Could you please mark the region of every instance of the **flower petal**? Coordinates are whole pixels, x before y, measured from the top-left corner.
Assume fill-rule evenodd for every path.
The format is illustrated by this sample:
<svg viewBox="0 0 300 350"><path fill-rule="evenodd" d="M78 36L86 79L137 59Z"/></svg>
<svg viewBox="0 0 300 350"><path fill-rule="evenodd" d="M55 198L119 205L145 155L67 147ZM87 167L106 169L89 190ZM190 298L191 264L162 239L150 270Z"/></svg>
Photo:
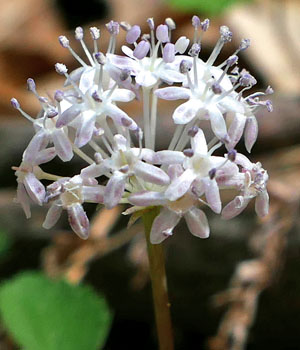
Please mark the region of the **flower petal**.
<svg viewBox="0 0 300 350"><path fill-rule="evenodd" d="M167 209L162 209L160 213L155 219L153 223L150 235L150 242L153 244L159 244L171 235L173 234L173 230L180 220L180 216L173 212Z"/></svg>
<svg viewBox="0 0 300 350"><path fill-rule="evenodd" d="M55 147L49 147L51 148L44 149L40 151L37 155L35 160L35 164L38 165L43 164L49 162L56 156L56 152Z"/></svg>
<svg viewBox="0 0 300 350"><path fill-rule="evenodd" d="M226 124L223 116L219 109L215 106L210 105L208 109L209 114L210 118L211 124L212 129L216 137L220 139L224 139L227 135L227 133Z"/></svg>
<svg viewBox="0 0 300 350"><path fill-rule="evenodd" d="M109 116L118 124L122 126L124 125L124 119L129 122L132 123L127 127L131 130L137 130L138 127L134 120L127 115L126 113L116 106L110 103L108 103L105 105L104 112L105 113Z"/></svg>
<svg viewBox="0 0 300 350"><path fill-rule="evenodd" d="M85 202L98 203L103 203L104 201L104 196L105 186L97 185L95 186L82 186L82 192L83 198Z"/></svg>
<svg viewBox="0 0 300 350"><path fill-rule="evenodd" d="M250 198L246 198L242 196L237 196L223 208L222 213L222 218L226 220L228 220L238 215L245 209L248 204L250 200Z"/></svg>
<svg viewBox="0 0 300 350"><path fill-rule="evenodd" d="M46 147L48 143L48 138L49 140L47 133L42 129L35 134L25 150L23 154L23 161L30 164L36 164L35 161L41 148L45 146Z"/></svg>
<svg viewBox="0 0 300 350"><path fill-rule="evenodd" d="M206 155L208 151L207 145L204 133L202 129L199 129L194 137L191 138L191 145L194 152L195 153L203 155Z"/></svg>
<svg viewBox="0 0 300 350"><path fill-rule="evenodd" d="M59 128L69 124L71 122L80 114L81 110L78 105L74 104L76 105L72 105L61 114L58 118L56 122L56 127Z"/></svg>
<svg viewBox="0 0 300 350"><path fill-rule="evenodd" d="M116 171L114 173L109 180L105 188L104 195L104 203L107 208L110 209L118 205L121 199L125 189L125 182L126 176L120 172Z"/></svg>
<svg viewBox="0 0 300 350"><path fill-rule="evenodd" d="M76 234L81 238L86 240L88 238L89 234L89 221L87 216L81 204L80 203L76 203L69 206L67 207L68 217L69 222L71 227Z"/></svg>
<svg viewBox="0 0 300 350"><path fill-rule="evenodd" d="M37 179L33 173L28 173L24 178L24 185L28 194L33 201L41 206L43 205L45 198L46 193L44 185Z"/></svg>
<svg viewBox="0 0 300 350"><path fill-rule="evenodd" d="M31 216L30 205L29 198L26 191L25 187L23 183L19 182L18 184L17 191L17 202L21 205L23 209L27 219L29 219Z"/></svg>
<svg viewBox="0 0 300 350"><path fill-rule="evenodd" d="M220 197L219 188L217 183L215 179L211 179L207 177L208 178L203 178L202 180L204 184L204 189L207 202L212 210L216 213L218 214L220 213L222 209L222 205Z"/></svg>
<svg viewBox="0 0 300 350"><path fill-rule="evenodd" d="M76 146L80 148L87 144L92 138L94 129L96 115L95 115L94 111L90 110L88 110L83 112L81 117L80 118L80 125L78 129L77 130L75 140L74 142Z"/></svg>
<svg viewBox="0 0 300 350"><path fill-rule="evenodd" d="M255 204L255 210L257 214L259 217L263 217L267 215L269 211L269 196L267 191L263 191L256 197Z"/></svg>
<svg viewBox="0 0 300 350"><path fill-rule="evenodd" d="M153 73L147 70L140 70L142 71L138 72L135 79L137 84L138 84L145 87L150 87L156 84L158 80L158 79Z"/></svg>
<svg viewBox="0 0 300 350"><path fill-rule="evenodd" d="M137 161L134 166L134 169L135 175L143 179L144 181L159 185L168 185L170 181L169 176L161 169L155 166L141 161Z"/></svg>
<svg viewBox="0 0 300 350"><path fill-rule="evenodd" d="M184 216L185 219L190 232L195 236L202 238L208 238L209 236L210 231L208 222L207 218L205 214L202 210L199 209L194 207L189 210Z"/></svg>
<svg viewBox="0 0 300 350"><path fill-rule="evenodd" d="M163 192L145 191L140 191L142 192L137 192L133 194L128 197L128 201L132 204L138 206L155 206L164 205L167 201L165 197Z"/></svg>
<svg viewBox="0 0 300 350"><path fill-rule="evenodd" d="M71 160L73 156L72 146L69 139L62 128L58 129L56 129L52 132L51 137L52 135L52 140L58 156L59 156L59 158L65 162Z"/></svg>
<svg viewBox="0 0 300 350"><path fill-rule="evenodd" d="M155 157L155 164L162 164L166 165L177 164L181 164L184 162L185 158L184 154L183 153L178 151L164 150L165 151L160 151L156 152Z"/></svg>
<svg viewBox="0 0 300 350"><path fill-rule="evenodd" d="M59 219L61 215L61 213L63 209L61 205L59 205L58 201L54 201L56 202L53 202L47 213L47 214L42 226L46 229L49 229L55 225Z"/></svg>
<svg viewBox="0 0 300 350"><path fill-rule="evenodd" d="M230 141L226 145L226 146L228 150L232 150L234 148L241 138L243 133L246 121L246 117L242 114L236 112L231 123L228 130L228 134Z"/></svg>
<svg viewBox="0 0 300 350"><path fill-rule="evenodd" d="M178 87L165 87L167 88L163 88L155 90L155 95L159 98L167 100L168 100L189 99L191 95L190 90L186 88Z"/></svg>
<svg viewBox="0 0 300 350"><path fill-rule="evenodd" d="M247 118L245 129L245 145L248 152L250 153L253 146L256 141L258 133L258 124L256 119L255 116L254 116Z"/></svg>
<svg viewBox="0 0 300 350"><path fill-rule="evenodd" d="M173 114L173 119L176 125L177 124L186 124L196 117L198 111L202 105L201 101L197 102L197 101L193 99L186 102L182 104L176 108Z"/></svg>
<svg viewBox="0 0 300 350"><path fill-rule="evenodd" d="M184 171L182 175L181 175L172 182L165 192L165 196L171 201L174 201L181 197L189 190L192 183L195 179L197 175L190 169L188 169Z"/></svg>

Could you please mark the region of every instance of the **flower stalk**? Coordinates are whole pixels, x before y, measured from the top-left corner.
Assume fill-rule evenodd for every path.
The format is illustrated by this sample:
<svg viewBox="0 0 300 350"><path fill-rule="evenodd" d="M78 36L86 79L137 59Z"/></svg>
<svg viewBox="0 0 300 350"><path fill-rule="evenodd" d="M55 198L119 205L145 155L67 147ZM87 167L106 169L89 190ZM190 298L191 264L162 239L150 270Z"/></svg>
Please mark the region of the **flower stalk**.
<svg viewBox="0 0 300 350"><path fill-rule="evenodd" d="M163 245L161 244L152 244L150 241L150 234L153 222L159 213L159 207L155 207L144 214L143 219L147 244L147 250L148 254L150 275L151 279L154 308L157 332L159 347L160 350L173 350L174 348L172 328L170 312L170 305L168 297L166 273L165 268L165 263Z"/></svg>

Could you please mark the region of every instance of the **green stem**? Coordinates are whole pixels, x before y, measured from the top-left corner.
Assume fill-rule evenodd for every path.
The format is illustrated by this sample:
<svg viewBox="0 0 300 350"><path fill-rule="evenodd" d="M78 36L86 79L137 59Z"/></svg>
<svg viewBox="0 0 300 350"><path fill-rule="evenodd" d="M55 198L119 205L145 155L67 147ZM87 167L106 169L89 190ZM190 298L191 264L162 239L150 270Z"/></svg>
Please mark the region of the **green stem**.
<svg viewBox="0 0 300 350"><path fill-rule="evenodd" d="M174 350L172 329L170 313L170 304L168 299L167 284L165 268L164 253L162 244L151 244L150 239L150 234L153 222L155 218L159 213L159 208L155 207L143 215L143 219L147 244L150 274L152 286L152 291L157 331L159 346L160 350Z"/></svg>

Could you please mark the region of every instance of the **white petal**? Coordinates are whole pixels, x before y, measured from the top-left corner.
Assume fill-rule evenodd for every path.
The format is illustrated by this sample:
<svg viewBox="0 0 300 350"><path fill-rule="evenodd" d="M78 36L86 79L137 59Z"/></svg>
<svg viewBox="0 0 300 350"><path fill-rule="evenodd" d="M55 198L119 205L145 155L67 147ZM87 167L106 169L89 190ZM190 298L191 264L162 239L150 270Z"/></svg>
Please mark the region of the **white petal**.
<svg viewBox="0 0 300 350"><path fill-rule="evenodd" d="M228 150L232 150L234 148L241 138L243 133L246 121L246 117L242 114L236 112L231 123L228 130L228 134L230 141L226 145L226 146Z"/></svg>
<svg viewBox="0 0 300 350"><path fill-rule="evenodd" d="M103 203L104 201L104 196L105 186L98 185L96 186L82 186L82 192L83 198L85 202L98 203Z"/></svg>
<svg viewBox="0 0 300 350"><path fill-rule="evenodd" d="M179 164L173 164L169 166L167 172L171 180L172 181L173 181L180 176L184 172L183 167Z"/></svg>
<svg viewBox="0 0 300 350"><path fill-rule="evenodd" d="M156 84L158 80L158 78L151 72L147 70L142 70L136 74L136 83L142 86L146 87L150 87Z"/></svg>
<svg viewBox="0 0 300 350"><path fill-rule="evenodd" d="M115 171L111 178L109 180L106 186L104 193L104 203L107 208L110 209L118 205L123 195L125 188L125 184L126 176L120 172L116 171Z"/></svg>
<svg viewBox="0 0 300 350"><path fill-rule="evenodd" d="M128 47L124 45L121 48L122 52L127 56L133 59L135 59L135 58L133 54L133 50Z"/></svg>
<svg viewBox="0 0 300 350"><path fill-rule="evenodd" d="M210 231L208 221L206 216L204 212L203 211L199 209L194 207L195 208L190 209L184 216L185 219L190 232L195 236L202 238L208 238Z"/></svg>
<svg viewBox="0 0 300 350"><path fill-rule="evenodd" d="M248 118L246 123L245 132L245 145L248 152L250 153L253 146L256 141L258 133L258 124L256 119L255 116L251 116L253 117Z"/></svg>
<svg viewBox="0 0 300 350"><path fill-rule="evenodd" d="M30 205L29 198L25 189L24 184L19 182L18 184L17 191L17 202L21 205L23 209L27 219L31 217Z"/></svg>
<svg viewBox="0 0 300 350"><path fill-rule="evenodd" d="M61 215L61 213L63 209L61 205L57 205L59 204L55 201L51 206L48 211L45 219L42 226L46 229L49 229L55 225L59 219Z"/></svg>
<svg viewBox="0 0 300 350"><path fill-rule="evenodd" d="M163 205L167 202L165 198L164 193L160 192L148 191L141 191L143 192L138 192L133 194L128 197L128 201L132 204L138 206L146 206L144 207L151 206L156 206Z"/></svg>
<svg viewBox="0 0 300 350"><path fill-rule="evenodd" d="M186 102L182 104L176 108L173 114L173 119L176 125L177 124L186 124L195 118L199 109L201 108L202 104L199 100L199 102L193 99Z"/></svg>
<svg viewBox="0 0 300 350"><path fill-rule="evenodd" d="M181 197L189 190L192 183L196 177L197 175L190 169L188 169L184 171L184 173L173 181L168 188L165 193L166 199L167 197L170 201L174 201Z"/></svg>
<svg viewBox="0 0 300 350"><path fill-rule="evenodd" d="M167 68L159 70L158 74L161 80L162 80L170 84L176 82L181 82L185 79L185 75L179 72L172 69L165 69Z"/></svg>
<svg viewBox="0 0 300 350"><path fill-rule="evenodd" d="M105 113L109 116L118 124L122 126L123 126L122 119L123 121L123 118L131 122L130 126L128 128L131 130L137 130L138 127L134 120L131 118L124 112L121 109L114 105L109 103L108 102L105 106L104 113Z"/></svg>
<svg viewBox="0 0 300 350"><path fill-rule="evenodd" d="M73 156L72 146L69 139L68 138L63 129L56 129L51 133L53 143L56 150L58 156L65 162L71 160Z"/></svg>
<svg viewBox="0 0 300 350"><path fill-rule="evenodd" d="M65 87L71 85L71 81L77 82L79 80L85 69L84 67L80 67L74 70L69 74L69 78L67 79L66 80L64 84Z"/></svg>
<svg viewBox="0 0 300 350"><path fill-rule="evenodd" d="M47 146L48 140L48 136L46 132L42 129L35 134L25 150L23 154L23 161L30 164L36 164L35 162L36 158L38 155L38 153L42 147L42 146L46 145L45 147Z"/></svg>
<svg viewBox="0 0 300 350"><path fill-rule="evenodd" d="M49 147L51 148L44 149L40 151L37 155L35 160L35 164L38 165L46 163L51 161L56 155L56 151L54 147Z"/></svg>
<svg viewBox="0 0 300 350"><path fill-rule="evenodd" d="M212 179L212 180L207 177L202 179L204 186L205 194L207 202L212 210L219 215L220 211L221 213L222 205L220 197L219 188L217 183L215 179Z"/></svg>
<svg viewBox="0 0 300 350"><path fill-rule="evenodd" d="M185 158L184 154L183 153L178 151L164 150L165 151L160 151L156 152L155 157L155 164L162 164L166 165L177 164L181 164L184 162Z"/></svg>
<svg viewBox="0 0 300 350"><path fill-rule="evenodd" d="M167 88L163 88L155 90L155 93L157 97L162 99L169 100L188 99L189 99L191 95L190 90L185 88L179 87L165 87Z"/></svg>
<svg viewBox="0 0 300 350"><path fill-rule="evenodd" d="M249 159L244 155L240 153L237 153L236 155L235 162L236 164L241 166L245 169L249 170L252 169L253 165Z"/></svg>
<svg viewBox="0 0 300 350"><path fill-rule="evenodd" d="M24 185L28 194L33 201L41 206L43 205L45 198L46 193L44 185L37 179L33 173L28 173L24 178Z"/></svg>
<svg viewBox="0 0 300 350"><path fill-rule="evenodd" d="M95 83L94 78L95 78L96 70L94 67L87 67L89 68L85 68L81 76L79 83L79 88L84 95L90 88L92 88Z"/></svg>
<svg viewBox="0 0 300 350"><path fill-rule="evenodd" d="M116 89L113 93L111 97L112 100L115 101L124 102L128 102L134 99L135 98L135 94L133 92L126 89Z"/></svg>
<svg viewBox="0 0 300 350"><path fill-rule="evenodd" d="M134 165L134 169L135 175L143 179L144 181L159 185L168 185L170 181L169 176L161 169L153 165L140 161L139 161Z"/></svg>
<svg viewBox="0 0 300 350"><path fill-rule="evenodd" d="M238 100L231 96L227 96L223 98L222 99L219 103L218 101L218 105L222 107L224 113L227 112L232 112L244 114L244 108L242 102L238 101Z"/></svg>
<svg viewBox="0 0 300 350"><path fill-rule="evenodd" d="M241 196L236 196L235 199L230 202L223 208L222 213L222 218L226 220L228 220L238 215L245 209L248 204L250 200L250 198L245 198Z"/></svg>
<svg viewBox="0 0 300 350"><path fill-rule="evenodd" d="M95 115L94 111L90 110L88 110L83 112L81 117L80 118L80 125L76 133L76 137L74 142L76 146L80 148L87 144L92 138L94 129L96 115Z"/></svg>
<svg viewBox="0 0 300 350"><path fill-rule="evenodd" d="M206 141L205 136L202 129L199 129L195 136L191 138L191 145L194 152L198 154L205 155L207 154L208 150Z"/></svg>
<svg viewBox="0 0 300 350"><path fill-rule="evenodd" d="M73 230L79 237L83 239L87 239L89 235L89 221L87 216L81 204L77 203L76 203L69 206L67 207L68 217L70 225Z"/></svg>
<svg viewBox="0 0 300 350"><path fill-rule="evenodd" d="M71 122L80 114L81 110L78 105L71 105L71 107L70 107L63 112L58 118L56 122L56 127L59 128L68 124Z"/></svg>
<svg viewBox="0 0 300 350"><path fill-rule="evenodd" d="M269 196L267 191L263 191L256 197L255 204L255 210L257 214L259 217L263 217L267 215L269 211Z"/></svg>
<svg viewBox="0 0 300 350"><path fill-rule="evenodd" d="M226 124L223 116L219 109L217 107L210 105L208 108L211 124L212 129L216 137L220 139L224 139L227 134Z"/></svg>
<svg viewBox="0 0 300 350"><path fill-rule="evenodd" d="M150 235L150 242L153 244L159 244L171 235L173 234L173 230L180 220L180 216L173 212L167 209L162 209L160 213L155 219L153 223Z"/></svg>

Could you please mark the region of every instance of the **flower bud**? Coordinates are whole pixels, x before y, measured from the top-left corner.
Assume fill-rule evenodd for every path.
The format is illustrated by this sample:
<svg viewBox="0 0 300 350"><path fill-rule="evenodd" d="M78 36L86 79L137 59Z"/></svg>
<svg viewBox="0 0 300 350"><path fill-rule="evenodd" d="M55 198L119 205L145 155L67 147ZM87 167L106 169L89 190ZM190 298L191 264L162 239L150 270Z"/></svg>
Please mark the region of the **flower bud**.
<svg viewBox="0 0 300 350"><path fill-rule="evenodd" d="M158 26L156 30L156 36L157 40L162 41L160 42L165 43L169 41L168 28L168 26L166 25L162 25L162 24Z"/></svg>
<svg viewBox="0 0 300 350"><path fill-rule="evenodd" d="M140 41L136 47L133 52L134 57L136 57L138 59L143 59L148 53L150 49L150 45L148 41L143 40L141 41Z"/></svg>
<svg viewBox="0 0 300 350"><path fill-rule="evenodd" d="M163 58L164 62L168 63L172 63L174 61L175 57L175 45L171 43L168 43L164 46L163 51Z"/></svg>
<svg viewBox="0 0 300 350"><path fill-rule="evenodd" d="M136 25L135 25L127 32L126 39L127 43L131 44L135 43L140 36L141 35L141 31L140 26Z"/></svg>
<svg viewBox="0 0 300 350"><path fill-rule="evenodd" d="M176 29L176 25L173 19L171 18L166 18L165 20L165 24L168 26L169 30L173 30Z"/></svg>
<svg viewBox="0 0 300 350"><path fill-rule="evenodd" d="M179 54L183 54L186 50L189 44L189 38L188 40L185 36L181 36L176 42L175 45L175 51L181 53Z"/></svg>

